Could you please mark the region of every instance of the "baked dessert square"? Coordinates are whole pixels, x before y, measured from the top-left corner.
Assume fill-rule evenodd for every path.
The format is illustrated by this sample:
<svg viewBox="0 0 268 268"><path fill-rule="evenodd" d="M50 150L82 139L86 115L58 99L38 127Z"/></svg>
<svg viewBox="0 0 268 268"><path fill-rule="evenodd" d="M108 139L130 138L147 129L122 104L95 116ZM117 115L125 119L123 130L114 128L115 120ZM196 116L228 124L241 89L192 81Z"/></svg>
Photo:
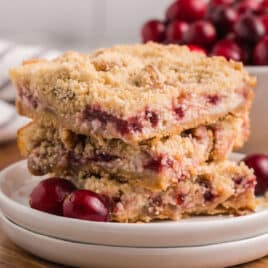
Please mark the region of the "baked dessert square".
<svg viewBox="0 0 268 268"><path fill-rule="evenodd" d="M242 112L248 109L251 105L253 93L252 89L255 85L255 78L248 74L241 63L226 60L222 57L207 57L201 53L190 52L187 46L149 44L125 45L96 50L90 54L68 52L52 61L40 60L27 61L24 65L10 70L10 76L17 90L17 107L20 114L31 117L47 126L70 129L75 133L101 137L109 139L117 138L133 144L156 137L170 136L201 125L212 124L230 113Z"/></svg>
<svg viewBox="0 0 268 268"><path fill-rule="evenodd" d="M210 161L218 161L226 159L231 151L235 148L241 147L249 134L248 113L238 115L229 115L213 124L199 127L182 132L181 134L147 140L135 145L129 144L117 139L106 139L76 134L68 130L46 127L34 122L18 131L18 142L21 153L28 158L28 166L32 174L37 175L44 175L49 173L53 173L62 176L76 176L80 172L97 174L108 173L118 178L122 181L153 189L166 189L170 184L175 184L180 180L190 178L195 172L196 168L200 165Z"/></svg>
<svg viewBox="0 0 268 268"><path fill-rule="evenodd" d="M103 175L99 177L82 174L73 180L80 185L80 187L91 190L104 196L110 205L110 220L120 222L135 222L140 221L149 222L155 220L178 220L182 218L197 215L213 215L224 214L243 215L253 211L256 205L254 190L256 182L253 172L242 163L238 164L228 161L215 163L198 167L197 174L190 179L181 181L176 185L170 186L164 191L154 191L140 187L134 186Z"/></svg>

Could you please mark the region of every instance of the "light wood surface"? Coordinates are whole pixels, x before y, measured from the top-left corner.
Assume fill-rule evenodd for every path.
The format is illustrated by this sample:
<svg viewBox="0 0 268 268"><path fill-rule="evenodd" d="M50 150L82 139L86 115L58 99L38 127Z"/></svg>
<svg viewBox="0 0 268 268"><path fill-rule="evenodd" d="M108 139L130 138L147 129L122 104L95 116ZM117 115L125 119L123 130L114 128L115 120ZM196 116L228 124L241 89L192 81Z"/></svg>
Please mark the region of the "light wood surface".
<svg viewBox="0 0 268 268"><path fill-rule="evenodd" d="M1 230L0 226L0 268L4 267L21 268L43 268L47 267L50 268L63 267L62 265L58 265L50 263L35 257L31 255L23 250L19 248L10 241L8 239L5 234ZM7 144L0 144L0 170L6 166L20 159L21 158L17 149L15 141ZM268 256L254 262L238 266L236 267L251 268L268 268Z"/></svg>

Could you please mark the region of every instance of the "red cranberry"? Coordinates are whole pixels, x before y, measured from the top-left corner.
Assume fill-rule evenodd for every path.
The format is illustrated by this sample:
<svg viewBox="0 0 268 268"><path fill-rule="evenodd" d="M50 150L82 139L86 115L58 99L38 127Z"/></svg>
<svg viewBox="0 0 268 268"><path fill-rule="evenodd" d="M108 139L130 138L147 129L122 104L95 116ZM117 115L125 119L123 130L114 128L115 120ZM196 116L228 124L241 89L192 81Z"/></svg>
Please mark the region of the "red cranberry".
<svg viewBox="0 0 268 268"><path fill-rule="evenodd" d="M185 33L184 37L184 41L188 44L193 44L203 46L209 46L215 42L216 38L216 31L214 27L210 22L206 21L197 21L190 26L189 30Z"/></svg>
<svg viewBox="0 0 268 268"><path fill-rule="evenodd" d="M64 201L63 206L63 214L65 217L76 218L84 220L97 221L108 221L108 206L106 202L103 197L96 193L88 190L76 190L69 195Z"/></svg>
<svg viewBox="0 0 268 268"><path fill-rule="evenodd" d="M169 24L167 28L166 35L167 41L171 43L179 43L182 41L183 35L187 30L188 30L189 26L186 22L176 20Z"/></svg>
<svg viewBox="0 0 268 268"><path fill-rule="evenodd" d="M260 2L257 0L243 0L239 2L235 5L237 11L238 11L239 14L243 14L249 12L253 12L258 11L260 6Z"/></svg>
<svg viewBox="0 0 268 268"><path fill-rule="evenodd" d="M268 15L264 15L266 16L261 17L261 20L264 26L266 33L268 33Z"/></svg>
<svg viewBox="0 0 268 268"><path fill-rule="evenodd" d="M265 33L265 29L260 19L250 14L245 14L239 19L235 25L234 29L237 36L241 41L244 41L250 43L256 43Z"/></svg>
<svg viewBox="0 0 268 268"><path fill-rule="evenodd" d="M144 24L141 31L142 41L145 43L149 41L161 42L164 40L165 36L165 25L161 22L158 20L150 20Z"/></svg>
<svg viewBox="0 0 268 268"><path fill-rule="evenodd" d="M188 47L190 50L191 51L203 53L206 55L207 53L205 49L199 46L195 45L193 45L189 44Z"/></svg>
<svg viewBox="0 0 268 268"><path fill-rule="evenodd" d="M262 40L258 42L254 50L253 55L253 60L255 65L268 65L268 36L265 36Z"/></svg>
<svg viewBox="0 0 268 268"><path fill-rule="evenodd" d="M211 0L210 3L210 5L214 6L219 5L232 5L234 2L234 0Z"/></svg>
<svg viewBox="0 0 268 268"><path fill-rule="evenodd" d="M244 43L245 42L238 42L238 44L242 51L242 60L244 64L251 64L252 60L253 49L252 45Z"/></svg>
<svg viewBox="0 0 268 268"><path fill-rule="evenodd" d="M213 10L208 17L216 27L217 29L217 33L222 36L229 32L233 31L233 29L234 25L238 18L238 14L234 8L227 6L219 6L214 8L213 9Z"/></svg>
<svg viewBox="0 0 268 268"><path fill-rule="evenodd" d="M268 190L268 155L262 154L253 154L245 157L243 160L247 166L253 169L257 179L257 183L255 191L256 194L261 194L265 193L266 190Z"/></svg>
<svg viewBox="0 0 268 268"><path fill-rule="evenodd" d="M242 49L237 45L234 41L225 39L218 42L216 44L213 48L212 51L212 55L223 56L227 59L229 60L231 59L237 61L241 61L243 57Z"/></svg>
<svg viewBox="0 0 268 268"><path fill-rule="evenodd" d="M267 14L268 12L268 0L265 0L261 1L259 8L258 13L263 14Z"/></svg>
<svg viewBox="0 0 268 268"><path fill-rule="evenodd" d="M225 39L235 41L236 39L236 37L234 33L232 32L228 33L225 37Z"/></svg>
<svg viewBox="0 0 268 268"><path fill-rule="evenodd" d="M50 178L42 181L34 188L30 196L30 200L29 202L31 207L38 210L53 214L59 215L63 215L62 205L64 200L66 196L76 189L73 183L65 179L59 178Z"/></svg>
<svg viewBox="0 0 268 268"><path fill-rule="evenodd" d="M207 5L206 1L202 0L177 0L169 6L166 13L166 17L168 21L172 21L176 19L182 20L185 21L190 22L202 19L206 13Z"/></svg>

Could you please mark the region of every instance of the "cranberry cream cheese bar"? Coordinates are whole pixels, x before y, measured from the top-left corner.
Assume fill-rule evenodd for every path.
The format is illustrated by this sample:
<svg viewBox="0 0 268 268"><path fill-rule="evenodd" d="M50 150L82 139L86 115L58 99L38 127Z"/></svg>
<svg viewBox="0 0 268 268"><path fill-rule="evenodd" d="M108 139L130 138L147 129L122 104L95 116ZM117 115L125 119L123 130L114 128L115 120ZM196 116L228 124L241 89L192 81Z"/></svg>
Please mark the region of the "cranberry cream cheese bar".
<svg viewBox="0 0 268 268"><path fill-rule="evenodd" d="M226 60L222 57L207 57L201 53L191 52L186 46L166 45L148 43L143 45L123 45L110 48L97 50L90 54L81 54L74 52L69 52L52 61L42 60L32 60L19 67L10 70L10 76L17 90L17 105L19 113L32 118L47 126L66 128L78 134L91 135L110 139L115 138L134 144L147 139L178 134L185 130L195 128L200 125L211 124L230 113L242 112L247 110L251 104L255 79L246 72L241 63Z"/></svg>
<svg viewBox="0 0 268 268"><path fill-rule="evenodd" d="M31 123L20 129L18 133L18 145L23 156L27 157L29 171L34 175L47 175L54 182L55 177L71 180L87 194L96 196L107 203L107 219L116 222L148 222L156 220L178 220L188 216L225 214L242 215L254 211L256 204L254 193L256 179L252 171L243 163L237 163L227 160L231 151L241 147L248 138L250 130L249 113L252 103L255 78L248 74L241 63L226 60L222 57L208 57L201 53L191 51L185 46L146 43L134 45L121 45L95 51L90 54L68 52L53 60L29 60L20 66L10 70L10 76L17 91L17 108L19 113L34 119ZM70 215L75 218L80 218L75 214Z"/></svg>
<svg viewBox="0 0 268 268"><path fill-rule="evenodd" d="M37 123L32 123L20 130L18 134L18 143L22 154L28 158L28 166L31 172L36 175L44 175L48 173L55 173L59 175L77 176L79 172L102 174L103 172L107 172L129 183L141 185L146 188L159 189L166 189L169 185L177 183L178 180L186 179L190 177L195 173L195 169L201 164L208 161L224 160L233 149L241 146L247 137L248 133L248 129L247 118L233 116L229 115L213 124L199 127L185 131L180 134L156 139L147 140L137 145L128 144L118 139L109 140L95 137L76 134L68 130L52 128L42 126Z"/></svg>
<svg viewBox="0 0 268 268"><path fill-rule="evenodd" d="M148 222L153 220L166 219L177 220L186 217L196 215L208 215L225 214L242 215L250 212L254 210L256 205L254 194L254 190L256 181L252 171L246 167L243 163L237 164L227 161L216 163L198 167L197 174L189 180L185 180L179 181L177 185L171 186L164 191L153 191L140 187L134 187L127 183L117 181L108 177L81 176L80 179L75 178L75 182L79 181L81 187L91 190L106 197L110 206L111 216L111 220L121 222L132 222L143 221Z"/></svg>

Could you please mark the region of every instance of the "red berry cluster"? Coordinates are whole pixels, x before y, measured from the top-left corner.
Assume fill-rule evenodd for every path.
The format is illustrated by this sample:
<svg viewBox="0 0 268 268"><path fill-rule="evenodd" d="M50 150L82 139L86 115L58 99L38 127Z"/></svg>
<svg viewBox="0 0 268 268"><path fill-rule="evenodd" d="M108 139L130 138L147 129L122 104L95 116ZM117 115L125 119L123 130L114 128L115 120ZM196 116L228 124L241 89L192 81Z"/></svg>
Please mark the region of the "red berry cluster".
<svg viewBox="0 0 268 268"><path fill-rule="evenodd" d="M200 51L210 55L217 55L221 56L248 64L261 65L268 65L268 0L211 0L208 2L204 0L176 0L166 9L165 21L155 20L150 20L143 25L141 32L143 42L152 41L167 44L173 43L176 44L184 44L188 45L190 49Z"/></svg>
<svg viewBox="0 0 268 268"><path fill-rule="evenodd" d="M40 182L33 190L30 196L30 206L35 209L52 214L73 218L76 218L84 220L99 221L108 221L108 211L109 213L108 205L105 199L100 195L94 192L87 190L78 190L73 183L65 179L61 178L49 178Z"/></svg>

